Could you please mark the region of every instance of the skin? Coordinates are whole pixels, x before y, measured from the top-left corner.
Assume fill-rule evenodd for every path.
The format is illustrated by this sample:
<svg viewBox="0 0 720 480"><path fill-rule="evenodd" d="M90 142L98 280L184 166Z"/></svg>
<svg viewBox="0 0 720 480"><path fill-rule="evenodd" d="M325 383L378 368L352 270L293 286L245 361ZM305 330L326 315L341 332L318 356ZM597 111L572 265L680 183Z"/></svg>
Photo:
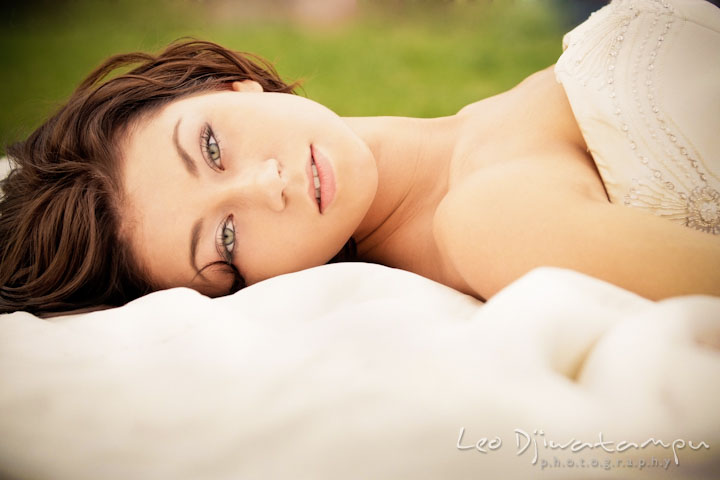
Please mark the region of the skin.
<svg viewBox="0 0 720 480"><path fill-rule="evenodd" d="M235 231L233 262L249 285L264 279L326 263L339 251L366 214L377 187L377 175L371 151L338 116L320 105L298 96L264 92L253 82L235 82L233 90L200 94L176 101L134 125L122 147L125 220L122 230L154 282L161 288L188 286L212 296L225 294L232 284L232 277L219 268L205 269L200 276L196 269L223 259L217 239L228 216L232 214ZM321 215L314 199L308 196L306 166L310 160L312 144L333 161L338 191L332 204ZM206 124L210 124L221 151L215 164L201 148L201 133ZM195 224L199 224L195 262L191 261L191 234ZM174 138L190 160L184 162L176 147Z"/></svg>
<svg viewBox="0 0 720 480"><path fill-rule="evenodd" d="M232 212L237 231L233 261L249 285L273 276L327 263L351 235L357 241L359 259L412 271L484 300L535 267L549 265L578 270L654 299L690 293L720 294L720 243L717 238L626 207L610 203L562 89L550 68L536 73L508 92L471 104L453 116L431 119L392 117L341 118L312 101L295 96L262 92L254 82L233 83L233 91L210 93L179 100L133 126L122 145L126 216L125 236L160 287L189 286L211 296L225 293L232 282L227 274L213 268L198 276L189 261L190 233L197 218L204 219L197 250L198 266L220 259L215 245L218 226ZM310 143L320 147L332 163L337 184L336 200L321 215L308 196L305 169ZM225 171L215 172L203 159L199 145L202 124L209 121L219 140ZM197 164L198 176L190 174L173 147L173 126L182 118L178 139Z"/></svg>

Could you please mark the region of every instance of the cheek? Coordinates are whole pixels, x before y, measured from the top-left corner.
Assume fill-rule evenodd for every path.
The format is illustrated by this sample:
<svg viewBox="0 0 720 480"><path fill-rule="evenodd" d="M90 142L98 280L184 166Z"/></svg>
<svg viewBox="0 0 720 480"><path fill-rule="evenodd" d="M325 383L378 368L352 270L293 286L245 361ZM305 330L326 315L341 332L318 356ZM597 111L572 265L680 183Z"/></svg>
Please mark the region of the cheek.
<svg viewBox="0 0 720 480"><path fill-rule="evenodd" d="M341 249L353 231L341 225L342 220L327 218L325 222L314 222L301 215L274 223L260 220L252 226L248 224L245 228L247 235L239 239L238 264L248 281L256 282L279 275L325 264Z"/></svg>

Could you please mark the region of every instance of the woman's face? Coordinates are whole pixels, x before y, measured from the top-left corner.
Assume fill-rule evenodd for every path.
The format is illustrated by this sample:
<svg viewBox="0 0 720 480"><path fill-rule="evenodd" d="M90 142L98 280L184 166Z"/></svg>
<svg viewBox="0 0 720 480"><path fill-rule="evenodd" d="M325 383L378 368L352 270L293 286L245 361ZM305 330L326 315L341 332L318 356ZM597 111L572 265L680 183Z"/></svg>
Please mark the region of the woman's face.
<svg viewBox="0 0 720 480"><path fill-rule="evenodd" d="M274 276L324 264L340 250L360 224L371 204L377 188L377 171L373 157L365 143L335 114L317 103L296 95L262 92L258 84L247 81L233 83L233 90L205 93L177 100L135 123L121 143L124 218L122 231L153 281L163 288L187 286L213 296L227 293L234 278L221 266L212 266L197 274L203 267L214 262L231 262L249 285ZM314 173L317 168L322 200L317 202Z"/></svg>

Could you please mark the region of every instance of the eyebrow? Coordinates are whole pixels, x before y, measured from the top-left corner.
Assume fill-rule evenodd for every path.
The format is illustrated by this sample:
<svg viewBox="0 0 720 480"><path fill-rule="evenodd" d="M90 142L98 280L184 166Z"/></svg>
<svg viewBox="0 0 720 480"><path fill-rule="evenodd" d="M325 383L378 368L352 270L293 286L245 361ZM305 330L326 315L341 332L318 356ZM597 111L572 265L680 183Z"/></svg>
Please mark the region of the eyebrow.
<svg viewBox="0 0 720 480"><path fill-rule="evenodd" d="M194 268L198 275L202 276L202 273L199 269L197 265L197 249L200 237L200 232L203 224L202 219L198 219L193 225L190 235L190 265Z"/></svg>
<svg viewBox="0 0 720 480"><path fill-rule="evenodd" d="M179 139L179 129L182 119L183 118L179 118L175 126L172 139L177 152L179 156L183 161L183 164L191 176L198 177L198 170L196 165L194 161L190 155L183 148L180 144Z"/></svg>

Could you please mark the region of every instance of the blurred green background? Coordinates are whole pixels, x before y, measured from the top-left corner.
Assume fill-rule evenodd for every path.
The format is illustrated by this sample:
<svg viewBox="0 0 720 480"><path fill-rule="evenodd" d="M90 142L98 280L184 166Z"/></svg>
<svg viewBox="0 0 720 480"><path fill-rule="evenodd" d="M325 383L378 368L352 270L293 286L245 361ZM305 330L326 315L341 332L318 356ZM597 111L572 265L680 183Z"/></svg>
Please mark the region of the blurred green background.
<svg viewBox="0 0 720 480"><path fill-rule="evenodd" d="M254 52L274 62L281 75L290 80L303 79L303 94L344 115L395 115L428 117L452 114L466 104L508 89L532 72L554 63L561 50L561 35L585 14L570 10L563 2L546 0L304 0L163 0L153 1L131 0L29 0L5 9L0 36L0 64L2 72L0 95L0 148L26 136L63 102L85 75L111 54L136 50L157 51L182 36L214 41L233 49Z"/></svg>

